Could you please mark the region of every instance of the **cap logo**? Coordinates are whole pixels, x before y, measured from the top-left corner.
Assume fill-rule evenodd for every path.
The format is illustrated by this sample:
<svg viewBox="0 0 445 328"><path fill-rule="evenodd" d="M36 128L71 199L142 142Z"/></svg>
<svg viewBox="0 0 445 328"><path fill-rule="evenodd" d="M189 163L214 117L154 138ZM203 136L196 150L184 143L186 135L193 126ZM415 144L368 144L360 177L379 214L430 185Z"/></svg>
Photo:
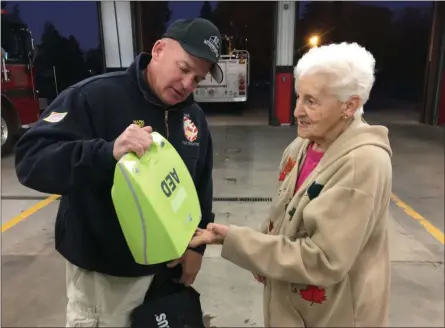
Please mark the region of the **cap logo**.
<svg viewBox="0 0 445 328"><path fill-rule="evenodd" d="M204 44L206 44L217 58L219 57L219 38L216 36L211 36L210 38L203 41Z"/></svg>

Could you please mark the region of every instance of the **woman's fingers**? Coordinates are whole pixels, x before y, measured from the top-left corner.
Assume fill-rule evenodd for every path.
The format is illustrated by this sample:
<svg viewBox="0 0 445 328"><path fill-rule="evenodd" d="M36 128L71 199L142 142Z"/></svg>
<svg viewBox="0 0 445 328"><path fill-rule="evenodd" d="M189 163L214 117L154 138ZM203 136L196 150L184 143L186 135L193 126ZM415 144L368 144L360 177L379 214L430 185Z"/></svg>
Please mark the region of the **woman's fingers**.
<svg viewBox="0 0 445 328"><path fill-rule="evenodd" d="M189 244L189 247L195 248L203 244L211 244L213 240L212 234L211 232L201 231L202 232L197 232L198 234L193 237Z"/></svg>
<svg viewBox="0 0 445 328"><path fill-rule="evenodd" d="M202 234L204 230L200 228L197 228L194 234L194 236L197 236L202 235Z"/></svg>
<svg viewBox="0 0 445 328"><path fill-rule="evenodd" d="M216 234L220 234L221 233L223 229L223 225L213 223L209 223L207 226L207 230L212 232Z"/></svg>
<svg viewBox="0 0 445 328"><path fill-rule="evenodd" d="M258 281L260 283L264 283L265 279L265 278L261 276L254 273L252 273L256 281Z"/></svg>

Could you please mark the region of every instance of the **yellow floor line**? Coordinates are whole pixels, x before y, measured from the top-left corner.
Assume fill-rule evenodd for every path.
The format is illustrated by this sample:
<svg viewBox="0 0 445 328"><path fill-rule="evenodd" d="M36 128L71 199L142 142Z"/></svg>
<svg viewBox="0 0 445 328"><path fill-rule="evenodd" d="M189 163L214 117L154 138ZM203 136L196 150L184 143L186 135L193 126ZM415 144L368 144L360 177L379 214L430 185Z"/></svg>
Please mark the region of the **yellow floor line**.
<svg viewBox="0 0 445 328"><path fill-rule="evenodd" d="M52 195L47 198L39 202L28 209L22 212L21 213L2 225L2 233L6 231L35 213L44 207L48 205L59 198L61 196L59 195Z"/></svg>
<svg viewBox="0 0 445 328"><path fill-rule="evenodd" d="M429 233L437 240L442 244L445 244L444 238L444 234L441 230L436 227L421 215L414 210L414 209L404 202L393 193L391 196L392 201L399 207L409 216L414 219L418 221L426 230ZM52 195L47 198L24 211L12 219L2 225L2 233L6 231L35 213L44 207L48 205L59 198L60 198L60 195Z"/></svg>
<svg viewBox="0 0 445 328"><path fill-rule="evenodd" d="M407 215L416 220L425 228L428 233L429 233L437 240L442 244L444 244L444 234L441 230L436 227L426 219L407 204L400 199L396 195L392 194L391 198L394 203L404 211Z"/></svg>

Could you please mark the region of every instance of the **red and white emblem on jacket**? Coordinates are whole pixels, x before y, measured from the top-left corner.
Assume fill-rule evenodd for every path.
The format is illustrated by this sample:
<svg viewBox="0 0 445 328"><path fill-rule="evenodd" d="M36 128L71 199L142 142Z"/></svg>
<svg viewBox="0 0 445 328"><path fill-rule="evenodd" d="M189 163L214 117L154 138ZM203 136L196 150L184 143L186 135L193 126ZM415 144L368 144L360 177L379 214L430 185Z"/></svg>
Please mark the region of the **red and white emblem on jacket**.
<svg viewBox="0 0 445 328"><path fill-rule="evenodd" d="M188 117L184 116L183 120L184 132L185 137L188 141L193 142L197 139L198 135L198 129L195 125L193 121Z"/></svg>

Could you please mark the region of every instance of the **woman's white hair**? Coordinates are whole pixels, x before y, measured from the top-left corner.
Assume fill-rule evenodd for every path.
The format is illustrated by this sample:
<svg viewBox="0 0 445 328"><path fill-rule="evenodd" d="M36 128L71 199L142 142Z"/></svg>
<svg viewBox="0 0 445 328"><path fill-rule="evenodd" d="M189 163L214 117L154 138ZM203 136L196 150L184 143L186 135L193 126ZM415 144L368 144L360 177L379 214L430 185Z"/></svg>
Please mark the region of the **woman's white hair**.
<svg viewBox="0 0 445 328"><path fill-rule="evenodd" d="M363 106L368 100L375 78L374 72L375 66L375 59L372 54L363 47L355 43L348 43L344 42L339 44L332 44L313 48L303 55L295 67L294 74L296 84L302 76L316 74L320 73L332 76L332 82L329 87L332 93L341 101L346 101L352 96L359 96L361 107L356 111L356 116L360 117L363 113Z"/></svg>

